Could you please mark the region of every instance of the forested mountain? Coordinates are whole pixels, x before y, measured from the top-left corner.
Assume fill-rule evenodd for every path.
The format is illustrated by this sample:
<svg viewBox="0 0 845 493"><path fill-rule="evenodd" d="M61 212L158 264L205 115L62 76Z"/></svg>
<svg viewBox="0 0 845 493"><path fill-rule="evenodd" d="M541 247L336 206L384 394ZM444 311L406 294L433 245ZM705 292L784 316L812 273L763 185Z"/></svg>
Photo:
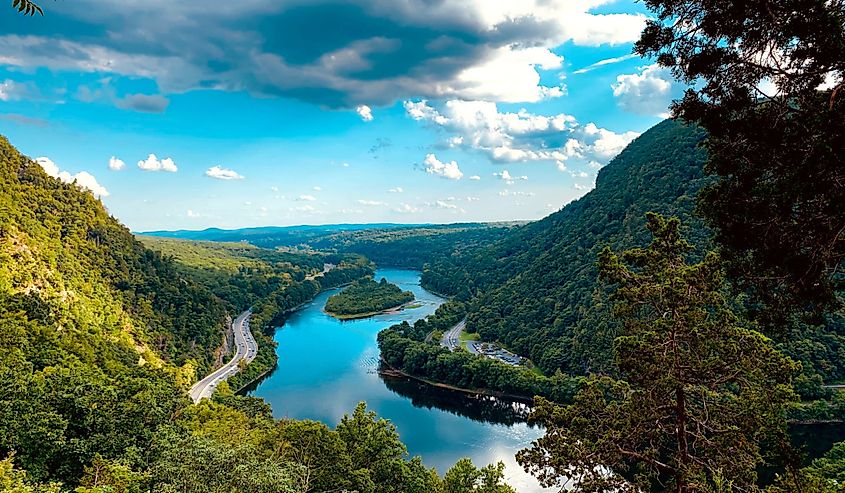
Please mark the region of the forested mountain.
<svg viewBox="0 0 845 493"><path fill-rule="evenodd" d="M234 230L209 229L200 231L157 231L145 233L144 238L172 238L219 242L240 242L268 249L282 247L304 247L322 250L361 254L380 265L388 266L421 269L424 264L444 255L451 255L455 252L489 243L501 238L513 227L522 223L514 222L470 223L416 225L382 224L304 226L247 228Z"/></svg>
<svg viewBox="0 0 845 493"><path fill-rule="evenodd" d="M235 396L223 382L213 400L192 405L186 391L197 375L211 367L215 348L222 342L227 303L195 280L196 276L169 257L145 248L86 191L51 177L0 137L0 490L24 493L105 493L241 491L250 493L323 491L335 489L375 492L469 492L479 483L497 485L497 491L512 492L502 481L501 466L478 469L462 460L443 480L417 458L409 458L394 426L366 409L363 403L333 429L319 422L273 419L268 406L259 399ZM256 317L267 319L311 297L322 288L350 281L373 272L370 263L357 257L334 259L339 265L316 280L298 279L306 274L295 267L290 274L292 291L282 285L263 300ZM201 245L193 248L223 270L255 260L251 267L273 275L292 267L280 264L276 273L266 261L286 258L274 252L244 252L240 259L227 250L210 253Z"/></svg>
<svg viewBox="0 0 845 493"><path fill-rule="evenodd" d="M707 243L708 233L694 216L695 194L706 181L701 172L705 154L697 146L704 136L702 131L668 119L644 133L599 172L595 189L580 199L543 219L515 229L500 240L486 247L473 249L434 261L424 270L423 284L438 291L470 301L468 328L479 332L484 339L501 341L516 351L529 357L549 375L559 368L565 372L579 374L591 369L606 368L612 353L609 349L613 333L612 322L601 316L602 292L596 289L597 271L595 265L598 252L606 245L621 249L647 242L645 215L649 210L680 217L687 228L686 234L700 247Z"/></svg>
<svg viewBox="0 0 845 493"><path fill-rule="evenodd" d="M196 371L204 372L210 368L214 348L220 345L226 315L223 304L207 290L179 274L172 262L145 248L88 193L48 176L39 165L18 153L5 139L0 138L0 456L16 451L15 461L37 478L78 478L97 452L111 458L129 449L147 447L155 424L167 418L185 399L179 386L190 384Z"/></svg>
<svg viewBox="0 0 845 493"><path fill-rule="evenodd" d="M711 233L695 212L697 191L712 181L702 171L706 156L699 144L705 136L704 131L667 119L641 135L599 172L595 189L580 199L543 219L511 230L499 240L482 247L456 249L452 255L440 257L426 265L422 279L424 286L468 302L468 329L478 331L483 339L500 341L522 355L528 356L549 375L558 370L575 375L612 370L612 341L617 332L617 326L606 299L606 292L597 281L596 257L605 245L619 250L648 244L645 213L651 211L681 218L685 235L696 248L693 257L703 254L711 245ZM845 378L845 323L841 314L833 312L822 324L812 325L796 320L775 335L782 350L804 364L804 375L796 382L799 390L808 397L819 392L821 380L836 381Z"/></svg>

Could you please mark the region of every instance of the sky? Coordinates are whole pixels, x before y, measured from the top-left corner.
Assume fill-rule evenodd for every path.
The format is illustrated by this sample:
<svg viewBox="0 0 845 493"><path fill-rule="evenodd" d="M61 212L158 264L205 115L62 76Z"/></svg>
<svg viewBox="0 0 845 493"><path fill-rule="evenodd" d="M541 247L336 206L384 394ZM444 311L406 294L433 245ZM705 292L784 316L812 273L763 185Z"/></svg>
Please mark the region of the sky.
<svg viewBox="0 0 845 493"><path fill-rule="evenodd" d="M220 2L145 0L62 0L42 3L45 16L23 17L7 7L0 16L0 133L54 176L80 186L99 197L111 213L135 231L372 222L435 223L540 219L593 189L597 171L641 133L667 116L667 105L683 91L667 70L632 54L633 45L650 14L641 3L625 0L374 0L367 1L263 0Z"/></svg>

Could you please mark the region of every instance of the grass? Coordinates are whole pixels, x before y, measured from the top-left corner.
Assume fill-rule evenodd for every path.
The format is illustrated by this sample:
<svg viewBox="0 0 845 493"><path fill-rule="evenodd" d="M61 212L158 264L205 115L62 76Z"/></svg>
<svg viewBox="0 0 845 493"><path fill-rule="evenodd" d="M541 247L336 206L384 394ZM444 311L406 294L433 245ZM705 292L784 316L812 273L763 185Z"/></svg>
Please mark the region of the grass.
<svg viewBox="0 0 845 493"><path fill-rule="evenodd" d="M459 336L459 340L462 348L467 349L467 341L477 341L481 338L478 333L470 333L466 331L462 331Z"/></svg>

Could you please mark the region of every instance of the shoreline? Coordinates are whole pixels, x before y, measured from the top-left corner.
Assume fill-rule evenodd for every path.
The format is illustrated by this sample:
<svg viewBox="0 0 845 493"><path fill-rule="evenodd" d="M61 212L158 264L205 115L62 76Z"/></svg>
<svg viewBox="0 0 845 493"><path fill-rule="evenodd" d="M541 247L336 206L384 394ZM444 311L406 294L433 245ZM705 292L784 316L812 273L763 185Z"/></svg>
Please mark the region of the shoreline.
<svg viewBox="0 0 845 493"><path fill-rule="evenodd" d="M385 376L397 378L405 378L420 382L433 387L481 397L482 396L494 397L502 399L506 399L531 405L534 403L534 398L521 395L511 394L499 391L495 391L487 389L469 389L434 381L407 373L391 366L379 354L379 360L388 368L384 369L379 369L378 373Z"/></svg>
<svg viewBox="0 0 845 493"><path fill-rule="evenodd" d="M415 304L420 304L416 299L400 304L377 311L355 314L337 314L327 310L323 306L322 312L339 320L352 320L372 317L377 315L390 314L395 314Z"/></svg>

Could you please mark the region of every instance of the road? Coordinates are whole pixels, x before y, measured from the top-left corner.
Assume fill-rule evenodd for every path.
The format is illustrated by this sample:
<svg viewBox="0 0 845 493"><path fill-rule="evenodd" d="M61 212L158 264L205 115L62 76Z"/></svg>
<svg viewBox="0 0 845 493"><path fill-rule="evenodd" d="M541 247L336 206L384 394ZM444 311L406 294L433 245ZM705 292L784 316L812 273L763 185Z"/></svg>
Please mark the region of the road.
<svg viewBox="0 0 845 493"><path fill-rule="evenodd" d="M441 345L452 351L461 346L460 335L465 328L466 324L466 319L464 319L443 334L441 341Z"/></svg>
<svg viewBox="0 0 845 493"><path fill-rule="evenodd" d="M231 360L192 386L189 395L195 404L204 398L210 398L214 391L220 383L239 371L239 364L242 360L248 363L256 358L258 347L249 327L249 318L252 312L248 310L239 315L233 322L233 328L236 352Z"/></svg>
<svg viewBox="0 0 845 493"><path fill-rule="evenodd" d="M314 280L319 277L321 277L336 267L335 264L328 263L324 263L322 272L307 275L304 280Z"/></svg>

